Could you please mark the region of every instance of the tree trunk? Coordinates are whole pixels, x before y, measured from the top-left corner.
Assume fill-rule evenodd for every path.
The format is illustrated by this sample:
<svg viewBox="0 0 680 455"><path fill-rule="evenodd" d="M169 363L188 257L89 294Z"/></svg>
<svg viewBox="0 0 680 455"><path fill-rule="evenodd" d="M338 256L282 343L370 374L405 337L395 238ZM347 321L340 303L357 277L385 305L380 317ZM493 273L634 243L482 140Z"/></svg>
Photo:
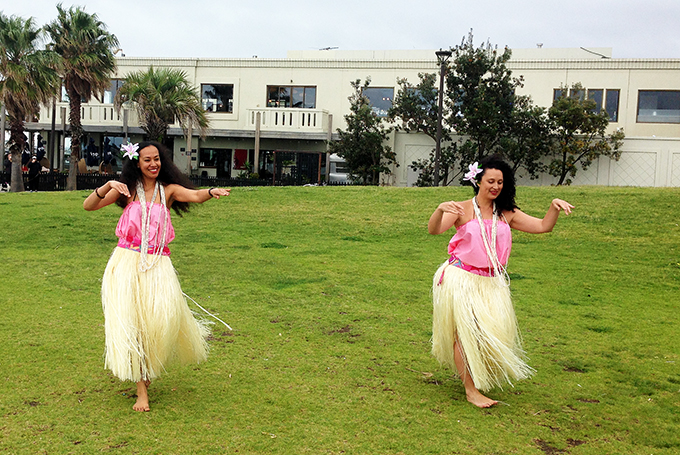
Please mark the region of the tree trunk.
<svg viewBox="0 0 680 455"><path fill-rule="evenodd" d="M565 180L567 173L568 172L566 163L567 159L567 155L566 150L563 154L562 167L560 174L560 178L557 184L557 186L559 186L563 184Z"/></svg>
<svg viewBox="0 0 680 455"><path fill-rule="evenodd" d="M69 104L70 110L69 117L71 136L71 153L69 170L69 174L67 180L66 190L69 191L77 190L77 178L78 162L80 158L80 146L83 134L81 122L81 99L79 95L72 86L67 85L67 91L69 98Z"/></svg>
<svg viewBox="0 0 680 455"><path fill-rule="evenodd" d="M12 114L10 122L10 152L12 156L10 191L13 192L24 192L23 175L21 168L22 151L26 148L26 138L24 134L24 126L22 120L16 120L16 116Z"/></svg>

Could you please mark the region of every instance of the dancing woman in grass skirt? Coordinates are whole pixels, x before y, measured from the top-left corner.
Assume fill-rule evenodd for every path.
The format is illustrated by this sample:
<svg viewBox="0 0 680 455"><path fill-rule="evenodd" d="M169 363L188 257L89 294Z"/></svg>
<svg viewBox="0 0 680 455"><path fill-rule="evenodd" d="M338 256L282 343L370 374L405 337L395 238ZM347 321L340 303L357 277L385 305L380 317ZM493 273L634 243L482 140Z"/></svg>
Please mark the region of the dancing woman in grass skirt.
<svg viewBox="0 0 680 455"><path fill-rule="evenodd" d="M473 199L460 202L442 202L430 217L428 228L430 234L440 234L455 226L456 232L448 246L449 258L435 273L433 283L433 324L432 353L440 362L456 370L464 384L468 401L479 407L490 407L497 403L480 392L486 392L494 387L529 377L533 370L526 364L510 294L509 281L505 269L511 248L511 228L530 233L544 233L552 231L562 210L568 215L574 207L563 200L554 198L546 215L541 219L524 214L515 204L515 179L511 167L496 155L486 159L479 168L476 162L464 178L472 182L476 195Z"/></svg>
<svg viewBox="0 0 680 455"><path fill-rule="evenodd" d="M189 210L189 203L202 203L212 198L229 195L230 189L193 190L193 185L179 170L170 159L168 150L161 144L154 142L137 143L123 146L125 160L120 181L110 181L95 190L84 202L84 209L92 212L115 202L124 209L116 229L119 241L110 258L102 279L102 302L105 318L106 347L105 364L119 379L137 382L137 400L132 409L139 411L149 411L148 387L151 380L158 377L170 362L197 363L207 359L208 347L206 341L209 332L204 322L196 319L188 307L170 259L168 244L175 238L169 208L173 208L178 215Z"/></svg>

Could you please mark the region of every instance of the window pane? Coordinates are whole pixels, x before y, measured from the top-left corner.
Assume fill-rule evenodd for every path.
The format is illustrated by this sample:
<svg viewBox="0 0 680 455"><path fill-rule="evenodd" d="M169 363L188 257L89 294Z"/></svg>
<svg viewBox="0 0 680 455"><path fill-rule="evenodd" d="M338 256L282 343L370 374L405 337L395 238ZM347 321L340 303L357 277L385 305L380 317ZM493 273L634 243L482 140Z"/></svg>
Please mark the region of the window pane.
<svg viewBox="0 0 680 455"><path fill-rule="evenodd" d="M291 97L292 101L291 102L291 106L297 108L302 108L304 103L304 87L292 87L291 90L292 92Z"/></svg>
<svg viewBox="0 0 680 455"><path fill-rule="evenodd" d="M316 108L316 87L305 87L304 91L305 97L304 102L304 106L305 108L314 109Z"/></svg>
<svg viewBox="0 0 680 455"><path fill-rule="evenodd" d="M386 117L390 108L391 109L394 90L393 88L372 88L371 87L364 89L363 94L368 98L373 111L378 117Z"/></svg>
<svg viewBox="0 0 680 455"><path fill-rule="evenodd" d="M290 107L290 100L291 102L290 91L291 93L290 87L280 87L279 94L279 107Z"/></svg>
<svg viewBox="0 0 680 455"><path fill-rule="evenodd" d="M554 89L554 91L553 102L562 97L564 90L560 89Z"/></svg>
<svg viewBox="0 0 680 455"><path fill-rule="evenodd" d="M202 84L202 100L204 109L209 112L233 112L233 85L229 84L223 85L214 85Z"/></svg>
<svg viewBox="0 0 680 455"><path fill-rule="evenodd" d="M213 149L200 148L199 163L200 167L215 167L216 163L217 151Z"/></svg>
<svg viewBox="0 0 680 455"><path fill-rule="evenodd" d="M103 103L106 104L113 104L113 101L116 95L118 90L122 87L124 81L120 79L111 79L109 88L104 92Z"/></svg>
<svg viewBox="0 0 680 455"><path fill-rule="evenodd" d="M637 118L637 122L650 123L680 123L680 91L640 91Z"/></svg>
<svg viewBox="0 0 680 455"><path fill-rule="evenodd" d="M276 107L278 106L279 94L279 87L277 86L268 86L267 89L267 107Z"/></svg>
<svg viewBox="0 0 680 455"><path fill-rule="evenodd" d="M583 100L585 96L585 92L583 89L579 90L576 90L570 89L570 97L573 98L581 100Z"/></svg>
<svg viewBox="0 0 680 455"><path fill-rule="evenodd" d="M600 89L588 89L588 99L595 101L596 105L593 112L600 113L603 107L603 100L604 90Z"/></svg>
<svg viewBox="0 0 680 455"><path fill-rule="evenodd" d="M608 89L606 93L606 104L605 108L611 122L618 122L618 116L619 98L620 90Z"/></svg>

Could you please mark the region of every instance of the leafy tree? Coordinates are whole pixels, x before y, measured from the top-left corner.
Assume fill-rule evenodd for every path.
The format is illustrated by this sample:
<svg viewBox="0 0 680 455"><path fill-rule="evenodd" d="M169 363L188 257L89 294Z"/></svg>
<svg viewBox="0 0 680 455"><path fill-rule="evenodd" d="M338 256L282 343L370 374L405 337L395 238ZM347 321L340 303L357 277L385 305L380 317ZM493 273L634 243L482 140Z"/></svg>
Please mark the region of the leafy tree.
<svg viewBox="0 0 680 455"><path fill-rule="evenodd" d="M555 143L555 157L549 165L549 173L554 176L559 177L558 185L571 184L571 179L567 176L574 177L577 172L579 163L584 171L600 156L607 156L618 161L621 154L619 150L625 136L624 132L620 129L610 135L606 135L606 129L609 123L609 115L604 111L596 112L596 102L581 95L586 92L578 82L572 86L570 91L563 87L561 96L555 100L547 113L554 125Z"/></svg>
<svg viewBox="0 0 680 455"><path fill-rule="evenodd" d="M552 142L552 131L546 108L533 105L529 96L517 96L509 120L509 134L500 140L499 148L502 154L510 163L516 175L522 169L526 170L531 179L538 178L539 174L545 171L546 167L543 163L543 158L550 154Z"/></svg>
<svg viewBox="0 0 680 455"><path fill-rule="evenodd" d="M354 89L354 93L349 97L351 114L345 115L347 126L347 131L337 130L341 140L330 144L330 153L336 153L346 161L352 179L366 185L378 185L380 174L390 174L391 170L389 166L396 163L396 155L389 146L383 145L392 129L384 126L383 119L374 113L367 98L362 92L371 84L368 77L363 85L359 79L350 83Z"/></svg>
<svg viewBox="0 0 680 455"><path fill-rule="evenodd" d="M51 49L62 57L58 66L69 100L69 118L71 137L71 162L67 185L67 189L76 190L77 163L80 157L81 143L84 134L81 122L81 103L89 101L93 96L103 98L104 91L109 88L111 74L117 68L112 50L119 45L117 38L106 31L106 25L98 19L97 15L87 13L81 7L72 7L67 10L58 3L57 8L58 13L57 18L45 27L52 40Z"/></svg>
<svg viewBox="0 0 680 455"><path fill-rule="evenodd" d="M457 134L463 137L459 151L461 168L466 168L466 165L498 151L501 139L510 135L512 131L512 114L516 99L515 92L517 88L522 86L522 78L515 78L506 65L511 56L511 50L506 47L501 54L488 42L478 47L474 47L472 31L459 45L452 49L451 69L447 73L447 83L448 105L450 113L447 119L449 124Z"/></svg>
<svg viewBox="0 0 680 455"><path fill-rule="evenodd" d="M150 139L165 143L168 126L178 121L184 131L188 131L189 126L199 131L201 135L205 135L209 126L209 121L203 108L200 94L190 83L185 72L177 69L165 68L155 69L151 66L148 70L133 72L127 76L124 83L117 93L113 103L118 111L126 102L134 105L138 113L140 124Z"/></svg>
<svg viewBox="0 0 680 455"><path fill-rule="evenodd" d="M38 114L40 104L46 103L55 96L59 89L60 83L59 77L52 67L55 62L55 54L39 48L42 41L42 30L36 28L33 18L25 19L15 16L8 17L0 12L0 100L7 110L10 127L10 152L12 156L12 172L11 191L15 192L24 191L21 167L21 154L27 147L24 131L24 123L27 118L34 118Z"/></svg>
<svg viewBox="0 0 680 455"><path fill-rule="evenodd" d="M389 120L397 123L396 129L409 133L414 132L427 134L433 141L437 141L438 108L438 99L437 74L431 73L419 73L419 83L415 86L406 79L397 79L399 88L388 116ZM450 172L454 168L457 149L457 145L451 142L451 132L443 123L441 136L440 171L439 181L445 186L451 182L448 178L453 178ZM435 152L434 147L428 158L417 160L411 163L411 168L420 171L416 186L430 186L434 184L434 168Z"/></svg>
<svg viewBox="0 0 680 455"><path fill-rule="evenodd" d="M453 50L446 74L445 107L443 114L446 121L442 129L442 144L439 179L446 185L452 182L458 174L452 172L455 168L465 171L469 164L493 153L500 153L508 159L516 170L524 168L533 179L545 168L541 160L550 150L550 130L545 109L534 106L530 98L516 95L516 89L522 86L522 78L514 78L506 65L512 54L507 47L501 54L487 42L479 47L474 46L472 32ZM419 74L419 83L414 86L404 79L397 80L400 87L390 112L390 119L400 121L396 128L409 132L421 132L436 140L436 131L438 112L437 74ZM431 185L434 180L434 152L427 158L414 161L410 166L420 172L416 185ZM452 142L455 133L457 140Z"/></svg>

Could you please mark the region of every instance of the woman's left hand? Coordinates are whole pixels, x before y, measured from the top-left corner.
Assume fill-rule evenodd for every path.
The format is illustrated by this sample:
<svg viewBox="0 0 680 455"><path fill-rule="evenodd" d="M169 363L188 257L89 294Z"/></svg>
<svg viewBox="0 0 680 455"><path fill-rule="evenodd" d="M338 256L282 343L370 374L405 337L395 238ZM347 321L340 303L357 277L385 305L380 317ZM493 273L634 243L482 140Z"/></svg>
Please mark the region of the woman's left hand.
<svg viewBox="0 0 680 455"><path fill-rule="evenodd" d="M213 198L218 199L222 196L229 196L230 194L231 189L221 188L213 188L210 190L210 194L211 194Z"/></svg>
<svg viewBox="0 0 680 455"><path fill-rule="evenodd" d="M572 209L576 207L563 200L559 199L553 199L552 203L552 207L556 208L558 212L561 210L563 210L567 216L570 214Z"/></svg>

